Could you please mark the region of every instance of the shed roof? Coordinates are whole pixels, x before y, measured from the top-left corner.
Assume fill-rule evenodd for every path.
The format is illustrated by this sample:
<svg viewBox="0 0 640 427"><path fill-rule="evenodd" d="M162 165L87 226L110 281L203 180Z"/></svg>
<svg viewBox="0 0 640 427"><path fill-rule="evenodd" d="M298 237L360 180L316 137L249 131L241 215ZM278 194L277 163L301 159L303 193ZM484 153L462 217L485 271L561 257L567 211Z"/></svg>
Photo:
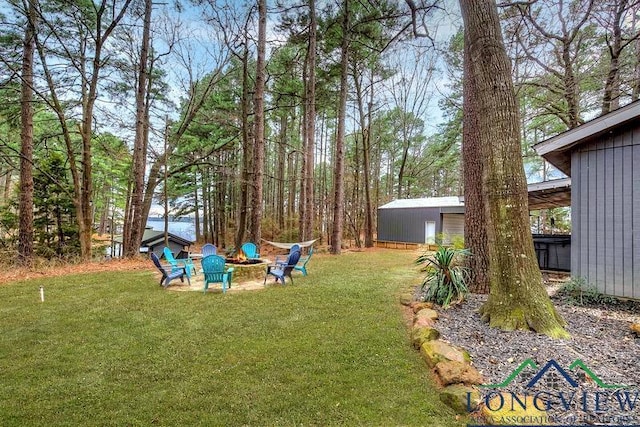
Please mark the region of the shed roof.
<svg viewBox="0 0 640 427"><path fill-rule="evenodd" d="M445 197L434 197L426 198L404 199L397 199L378 208L380 209L409 208L415 208L454 207L463 207L464 205L463 198L458 196L449 196Z"/></svg>
<svg viewBox="0 0 640 427"><path fill-rule="evenodd" d="M577 146L616 129L629 123L637 119L640 115L640 101L634 101L628 105L596 118L581 125L537 144L533 146L536 152L543 157L568 176L571 174L571 150Z"/></svg>
<svg viewBox="0 0 640 427"><path fill-rule="evenodd" d="M159 243L164 241L164 233L165 232L146 228L142 237L141 246L153 246ZM183 238L172 233L168 233L169 240L173 241L183 246L189 246L195 242ZM113 239L118 243L122 243L122 236L118 236Z"/></svg>
<svg viewBox="0 0 640 427"><path fill-rule="evenodd" d="M141 243L141 246L153 246L161 242L164 242L164 231L159 231L151 229L145 229ZM195 242L193 242L171 233L168 233L168 238L173 241L183 246L189 246Z"/></svg>

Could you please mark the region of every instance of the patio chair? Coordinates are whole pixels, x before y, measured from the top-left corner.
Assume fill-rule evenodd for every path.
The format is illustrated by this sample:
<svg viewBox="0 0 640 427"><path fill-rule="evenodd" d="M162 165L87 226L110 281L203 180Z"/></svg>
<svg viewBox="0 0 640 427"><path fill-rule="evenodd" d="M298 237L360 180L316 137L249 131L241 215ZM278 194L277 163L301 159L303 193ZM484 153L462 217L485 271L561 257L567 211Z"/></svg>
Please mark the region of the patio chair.
<svg viewBox="0 0 640 427"><path fill-rule="evenodd" d="M260 255L257 251L257 247L254 243L249 242L242 244L241 249L241 250L245 255L248 259L259 259Z"/></svg>
<svg viewBox="0 0 640 427"><path fill-rule="evenodd" d="M294 268L295 270L300 271L302 272L303 276L307 276L307 273L306 266L310 259L313 253L313 247L310 247L307 255L305 256L301 256L298 262Z"/></svg>
<svg viewBox="0 0 640 427"><path fill-rule="evenodd" d="M185 268L188 277L190 278L192 273L196 273L195 266L190 258L176 259L171 251L169 247L164 247L163 252L165 259L172 267L172 271L176 271L183 267Z"/></svg>
<svg viewBox="0 0 640 427"><path fill-rule="evenodd" d="M292 285L293 283L293 279L291 273L299 260L300 256L300 251L292 251L289 255L285 263L274 264L268 265L264 281L264 285L266 285L266 281L268 276L270 275L274 276L276 282L281 281L283 285L286 284L286 277L290 278Z"/></svg>
<svg viewBox="0 0 640 427"><path fill-rule="evenodd" d="M202 258L204 258L210 255L217 255L217 247L211 243L207 243L202 246L201 252L202 254Z"/></svg>
<svg viewBox="0 0 640 427"><path fill-rule="evenodd" d="M185 282L184 281L185 276L189 285L190 285L190 281L189 276L187 273L187 267L180 267L176 269L171 265L163 266L160 262L159 258L156 254L152 252L150 256L153 262L158 269L162 273L162 277L160 281L160 285L166 289L170 283L173 279L180 278L181 282Z"/></svg>
<svg viewBox="0 0 640 427"><path fill-rule="evenodd" d="M277 255L276 254L274 263L277 264L285 264L286 266L287 259L289 255L290 254L295 251L299 251L300 253L301 249L298 244L293 244L295 245L292 245L289 251L289 254L285 255Z"/></svg>
<svg viewBox="0 0 640 427"><path fill-rule="evenodd" d="M206 293L210 283L221 283L223 293L226 293L227 288L231 288L232 275L234 270L233 268L225 269L225 258L218 255L210 255L202 258L202 266L204 278L204 292Z"/></svg>

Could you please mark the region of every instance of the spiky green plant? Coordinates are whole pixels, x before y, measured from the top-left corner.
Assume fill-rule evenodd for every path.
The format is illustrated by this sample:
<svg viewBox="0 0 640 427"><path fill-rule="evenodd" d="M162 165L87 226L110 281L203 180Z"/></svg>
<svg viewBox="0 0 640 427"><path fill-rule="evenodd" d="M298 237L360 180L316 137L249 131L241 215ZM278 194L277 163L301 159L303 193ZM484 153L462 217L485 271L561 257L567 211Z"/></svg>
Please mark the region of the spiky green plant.
<svg viewBox="0 0 640 427"><path fill-rule="evenodd" d="M426 289L424 296L424 300L433 302L443 307L447 307L453 302L461 301L468 292L467 283L470 277L470 270L461 264L461 258L471 255L468 249L458 249L440 246L434 254L425 253L421 255L416 259L416 263L423 266L420 270L427 273L422 283L422 289Z"/></svg>

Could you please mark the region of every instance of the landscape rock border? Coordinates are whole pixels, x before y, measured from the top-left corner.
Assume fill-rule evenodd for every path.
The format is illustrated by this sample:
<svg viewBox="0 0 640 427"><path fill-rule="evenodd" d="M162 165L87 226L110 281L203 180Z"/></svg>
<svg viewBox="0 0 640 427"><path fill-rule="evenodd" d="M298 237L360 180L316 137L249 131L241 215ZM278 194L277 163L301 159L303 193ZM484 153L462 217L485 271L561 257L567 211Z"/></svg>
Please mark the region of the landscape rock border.
<svg viewBox="0 0 640 427"><path fill-rule="evenodd" d="M431 370L434 380L439 387L439 397L441 401L460 415L470 415L476 418L482 418L486 425L500 425L503 414L499 411L488 411L484 402L478 386L484 383L483 375L472 365L470 354L464 349L440 339L441 334L436 327L438 313L431 302L418 302L404 294L400 299L401 304L409 308L413 314L412 321L411 339L414 348L418 349L426 364ZM533 405L527 405L527 410L522 410L515 415L521 419L527 419L538 420L546 418L546 412L537 408ZM527 396L520 396L521 400Z"/></svg>
<svg viewBox="0 0 640 427"><path fill-rule="evenodd" d="M413 314L412 321L411 338L414 348L418 349L428 367L430 368L435 381L441 389L439 393L440 400L459 414L467 414L469 405L476 409L480 403L480 393L476 386L483 383L482 375L472 366L469 353L465 350L439 339L440 333L435 326L438 318L438 312L433 309L434 305L429 302L419 302L404 294L400 299L401 304L411 309Z"/></svg>

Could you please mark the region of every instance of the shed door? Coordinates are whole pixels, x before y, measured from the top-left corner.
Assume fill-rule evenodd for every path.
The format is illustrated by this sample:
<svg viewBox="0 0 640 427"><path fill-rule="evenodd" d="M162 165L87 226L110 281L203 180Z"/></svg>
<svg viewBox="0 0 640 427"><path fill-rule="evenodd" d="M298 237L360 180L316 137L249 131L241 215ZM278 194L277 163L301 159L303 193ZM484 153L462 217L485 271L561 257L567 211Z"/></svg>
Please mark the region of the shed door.
<svg viewBox="0 0 640 427"><path fill-rule="evenodd" d="M443 244L451 244L454 239L459 238L464 238L464 214L443 214Z"/></svg>
<svg viewBox="0 0 640 427"><path fill-rule="evenodd" d="M436 243L435 242L436 230L436 223L433 221L426 221L425 224L425 243L432 244Z"/></svg>

